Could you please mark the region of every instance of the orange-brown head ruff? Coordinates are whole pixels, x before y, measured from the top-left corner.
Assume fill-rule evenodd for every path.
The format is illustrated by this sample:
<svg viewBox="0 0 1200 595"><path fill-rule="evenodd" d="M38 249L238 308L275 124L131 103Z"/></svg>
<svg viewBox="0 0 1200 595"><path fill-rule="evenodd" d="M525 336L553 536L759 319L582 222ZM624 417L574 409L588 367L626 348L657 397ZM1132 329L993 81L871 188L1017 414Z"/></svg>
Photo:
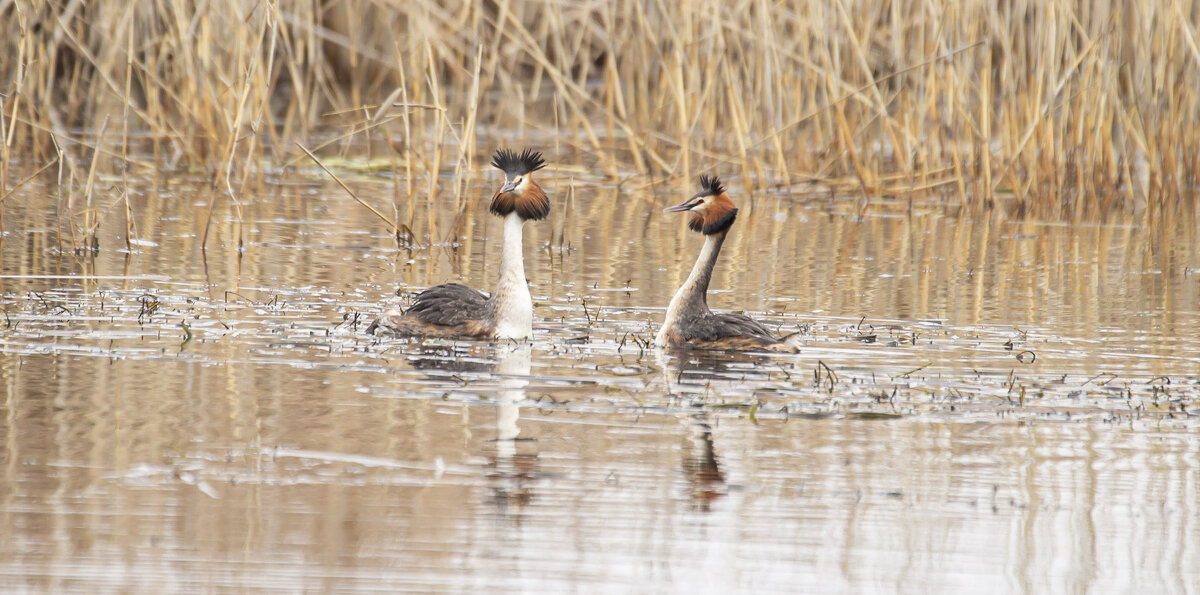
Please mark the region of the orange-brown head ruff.
<svg viewBox="0 0 1200 595"><path fill-rule="evenodd" d="M550 204L543 189L532 179L531 173L545 167L545 162L540 153L525 148L521 153L506 149L499 149L490 161L493 166L505 172L506 178L504 185L494 195L488 208L492 214L503 217L515 212L524 220L540 220L545 218L550 210Z"/></svg>
<svg viewBox="0 0 1200 595"><path fill-rule="evenodd" d="M702 187L701 191L682 203L665 209L665 212L690 212L689 229L708 235L727 231L736 219L738 210L725 192L725 188L718 177L702 175L700 181Z"/></svg>

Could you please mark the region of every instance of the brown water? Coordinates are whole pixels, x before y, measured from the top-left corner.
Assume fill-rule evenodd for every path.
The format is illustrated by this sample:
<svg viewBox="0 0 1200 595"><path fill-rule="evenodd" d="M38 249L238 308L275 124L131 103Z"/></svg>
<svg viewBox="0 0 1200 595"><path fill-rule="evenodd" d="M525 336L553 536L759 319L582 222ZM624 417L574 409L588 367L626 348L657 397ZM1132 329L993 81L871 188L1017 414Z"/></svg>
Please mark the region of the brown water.
<svg viewBox="0 0 1200 595"><path fill-rule="evenodd" d="M200 181L175 179L133 195L137 245L125 252L121 208L104 211L98 255L73 254L54 188L32 185L5 204L2 274L0 523L0 589L183 592L244 589L501 591L632 590L887 592L1189 590L1200 580L1200 240L1193 214L1066 223L1009 217L998 210L969 216L938 205L759 195L750 200L733 185L742 210L714 277L711 306L748 311L774 327L809 332L804 352L794 356L674 356L642 348L700 248L681 218L660 211L690 194L686 189L588 186L547 171L555 211L549 221L526 225L526 267L535 301L535 338L530 345L380 341L361 333L375 313L407 303L402 293L456 279L487 290L495 282L500 228L479 198L468 212L461 245L440 243L455 216L452 196L411 212L423 246L399 250L379 221L332 185L299 174L257 189L243 206L245 251L236 252L237 225L227 205L219 204L207 254L198 248L210 197ZM351 182L369 201L389 205L391 181L365 174ZM489 171L470 185L470 196L485 197L496 177Z"/></svg>

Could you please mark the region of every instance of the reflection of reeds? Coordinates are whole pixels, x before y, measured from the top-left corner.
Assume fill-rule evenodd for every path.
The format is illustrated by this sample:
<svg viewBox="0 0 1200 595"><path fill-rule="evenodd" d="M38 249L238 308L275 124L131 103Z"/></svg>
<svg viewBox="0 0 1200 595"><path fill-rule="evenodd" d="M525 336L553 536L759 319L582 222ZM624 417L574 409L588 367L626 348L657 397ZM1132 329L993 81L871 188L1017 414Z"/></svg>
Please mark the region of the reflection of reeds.
<svg viewBox="0 0 1200 595"><path fill-rule="evenodd" d="M0 129L0 183L8 190L10 161L18 158L28 171L63 152L81 163L92 154L79 131L100 131L104 144L121 142L122 151L106 152L101 171L133 163L127 145L133 137L164 166L179 160L206 168L234 210L241 207L240 190L264 160L295 162L294 141L315 145L314 132L327 125L346 125L355 141L379 140L394 151L407 197L433 198L451 144L456 174L476 169L475 155L497 143L563 143L559 161L619 179L634 171L672 179L719 167L762 189L815 181L867 199L886 194L936 191L957 202L975 203L1006 195L1068 211L1133 203L1156 203L1187 195L1200 173L1200 138L1188 124L1200 117L1200 52L1196 29L1200 7L1166 0L1122 3L1082 0L835 2L831 3L582 1L573 3L507 2L343 2L327 5L283 0L273 4L19 2L0 9ZM452 189L459 207L449 235L460 232L466 211L462 181ZM98 122L120 119L105 130Z"/></svg>

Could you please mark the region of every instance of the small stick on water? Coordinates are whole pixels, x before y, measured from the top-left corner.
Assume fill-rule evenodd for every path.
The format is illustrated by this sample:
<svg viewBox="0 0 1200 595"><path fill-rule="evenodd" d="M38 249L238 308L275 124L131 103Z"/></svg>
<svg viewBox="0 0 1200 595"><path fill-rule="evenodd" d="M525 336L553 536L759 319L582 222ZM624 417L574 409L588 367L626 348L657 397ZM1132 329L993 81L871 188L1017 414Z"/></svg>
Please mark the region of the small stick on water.
<svg viewBox="0 0 1200 595"><path fill-rule="evenodd" d="M251 299L235 291L229 290L225 290L225 300L228 304L230 294L235 296L239 297L254 305L259 305L258 303Z"/></svg>
<svg viewBox="0 0 1200 595"><path fill-rule="evenodd" d="M589 311L588 310L586 300L581 300L581 305L589 326L593 324L593 320Z"/></svg>
<svg viewBox="0 0 1200 595"><path fill-rule="evenodd" d="M913 374L930 366L934 363L930 361L914 369L904 373L898 375L894 378L906 378Z"/></svg>
<svg viewBox="0 0 1200 595"><path fill-rule="evenodd" d="M824 362L818 359L818 367L814 369L814 374L818 387L821 385L823 380L828 382L829 388L829 392L832 392L835 386L838 382L838 377L835 371ZM824 372L824 379L821 375L822 369Z"/></svg>
<svg viewBox="0 0 1200 595"><path fill-rule="evenodd" d="M1090 378L1079 386L1084 386L1103 377L1105 380L1095 383L1099 386L1103 386L1116 379L1119 376L1110 372L1101 372Z"/></svg>

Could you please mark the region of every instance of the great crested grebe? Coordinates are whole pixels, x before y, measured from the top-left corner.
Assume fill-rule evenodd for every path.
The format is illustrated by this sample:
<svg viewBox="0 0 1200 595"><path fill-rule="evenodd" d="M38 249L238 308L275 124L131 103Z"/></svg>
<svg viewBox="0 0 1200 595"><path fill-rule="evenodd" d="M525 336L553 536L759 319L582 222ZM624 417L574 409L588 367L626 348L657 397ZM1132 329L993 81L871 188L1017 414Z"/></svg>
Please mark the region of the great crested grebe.
<svg viewBox="0 0 1200 595"><path fill-rule="evenodd" d="M522 228L525 221L545 219L550 210L550 204L541 186L532 179L532 173L544 167L545 162L540 153L527 149L519 153L501 148L493 156L491 164L505 173L506 178L502 187L491 198L489 212L504 219L504 237L500 259L500 273L496 289L490 296L461 284L451 283L431 287L419 293L412 306L405 312L390 310L368 327L367 333L411 337L527 339L532 335L532 302L524 272L522 248Z"/></svg>
<svg viewBox="0 0 1200 595"><path fill-rule="evenodd" d="M738 212L718 178L701 175L700 180L702 190L681 204L667 208L664 212L688 212L692 215L688 224L690 229L705 235L705 243L689 277L672 299L667 309L665 320L655 339L655 343L662 347L725 350L754 350L788 352L798 351L795 341L799 336L798 332L780 339L759 323L745 315L733 313L713 313L706 304L706 292L723 242Z"/></svg>

